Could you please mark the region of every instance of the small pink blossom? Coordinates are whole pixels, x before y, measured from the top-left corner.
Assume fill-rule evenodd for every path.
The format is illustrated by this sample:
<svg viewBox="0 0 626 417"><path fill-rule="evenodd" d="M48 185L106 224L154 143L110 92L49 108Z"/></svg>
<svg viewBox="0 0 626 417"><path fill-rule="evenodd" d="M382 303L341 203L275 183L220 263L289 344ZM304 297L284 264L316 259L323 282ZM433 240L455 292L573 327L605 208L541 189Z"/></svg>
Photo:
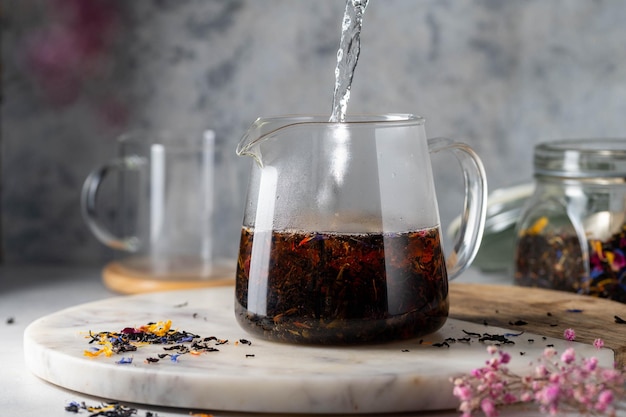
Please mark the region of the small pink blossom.
<svg viewBox="0 0 626 417"><path fill-rule="evenodd" d="M497 410L493 401L489 398L486 398L481 401L480 407L481 405L481 410L484 412L487 417L497 417L499 414Z"/></svg>
<svg viewBox="0 0 626 417"><path fill-rule="evenodd" d="M495 371L491 370L487 372L486 372L484 376L484 378L487 382L494 383L498 381L499 380L499 376L498 375Z"/></svg>
<svg viewBox="0 0 626 417"><path fill-rule="evenodd" d="M573 348L568 348L561 356L561 361L567 364L568 364L572 363L575 359L575 353Z"/></svg>
<svg viewBox="0 0 626 417"><path fill-rule="evenodd" d="M564 331L564 338L569 341L574 341L576 337L576 333L575 332L572 328L569 328Z"/></svg>
<svg viewBox="0 0 626 417"><path fill-rule="evenodd" d="M560 391L559 385L554 383L545 387L536 394L535 399L541 404L545 405L549 405L555 403L558 399Z"/></svg>
<svg viewBox="0 0 626 417"><path fill-rule="evenodd" d="M550 347L551 348L548 348L544 349L543 353L543 357L544 357L547 359L549 359L555 356L557 352L556 351L555 349Z"/></svg>
<svg viewBox="0 0 626 417"><path fill-rule="evenodd" d="M544 378L548 375L548 371L545 365L541 364L535 367L535 374L537 378Z"/></svg>
<svg viewBox="0 0 626 417"><path fill-rule="evenodd" d="M590 357L592 358L585 359L583 363L584 367L584 370L589 373L589 372L593 372L596 368L598 363L598 359L594 357Z"/></svg>
<svg viewBox="0 0 626 417"><path fill-rule="evenodd" d="M471 389L467 386L461 385L456 385L453 391L453 394L458 398L463 401L467 401L471 399L472 397L472 393Z"/></svg>
<svg viewBox="0 0 626 417"><path fill-rule="evenodd" d="M529 402L533 400L533 395L529 392L524 392L520 397L520 401L525 402Z"/></svg>
<svg viewBox="0 0 626 417"><path fill-rule="evenodd" d="M596 349L602 349L604 346L604 341L601 339L599 338L594 340L593 345Z"/></svg>
<svg viewBox="0 0 626 417"><path fill-rule="evenodd" d="M485 363L490 367L494 369L497 369L500 363L500 360L497 358L492 358Z"/></svg>
<svg viewBox="0 0 626 417"><path fill-rule="evenodd" d="M596 409L600 411L606 411L613 401L614 397L613 396L613 392L609 390L603 390L598 396L597 402L595 406Z"/></svg>

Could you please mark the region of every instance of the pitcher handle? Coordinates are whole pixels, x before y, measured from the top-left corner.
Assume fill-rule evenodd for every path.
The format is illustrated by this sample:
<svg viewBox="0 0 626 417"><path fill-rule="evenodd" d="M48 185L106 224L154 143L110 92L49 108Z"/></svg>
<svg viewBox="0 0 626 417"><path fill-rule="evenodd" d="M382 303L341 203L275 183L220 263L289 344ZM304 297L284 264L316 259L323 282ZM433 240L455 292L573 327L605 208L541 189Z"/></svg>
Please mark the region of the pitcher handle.
<svg viewBox="0 0 626 417"><path fill-rule="evenodd" d="M479 249L483 234L486 216L487 200L487 183L485 171L482 162L474 150L467 145L447 138L434 138L427 140L430 154L448 150L454 154L461 166L464 177L465 196L460 228L455 241L453 251L447 257L446 264L449 279L453 279L460 275L473 261Z"/></svg>
<svg viewBox="0 0 626 417"><path fill-rule="evenodd" d="M111 171L138 170L146 164L145 158L137 156L129 156L127 157L114 159L95 169L88 176L83 185L81 195L81 213L87 225L97 239L106 245L114 249L134 252L138 250L141 243L138 237L134 236L122 237L117 237L98 221L96 202L99 189L102 182Z"/></svg>

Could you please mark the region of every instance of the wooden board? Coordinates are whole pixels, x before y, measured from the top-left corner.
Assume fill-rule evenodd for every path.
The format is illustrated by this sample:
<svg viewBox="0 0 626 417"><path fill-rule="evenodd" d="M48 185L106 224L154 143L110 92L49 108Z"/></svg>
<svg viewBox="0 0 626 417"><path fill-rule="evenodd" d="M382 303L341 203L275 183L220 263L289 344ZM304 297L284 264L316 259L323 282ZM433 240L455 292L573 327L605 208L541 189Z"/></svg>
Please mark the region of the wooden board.
<svg viewBox="0 0 626 417"><path fill-rule="evenodd" d="M117 262L111 262L104 267L102 274L103 282L105 286L113 291L123 294L136 294L161 291L167 291L187 289L195 289L228 285L234 285L235 280L234 273L234 268L216 268L216 274L205 279L199 278L192 279L188 276L184 276L165 278L158 278L147 273L131 272L126 268Z"/></svg>
<svg viewBox="0 0 626 417"><path fill-rule="evenodd" d="M563 338L564 329L571 328L576 331L576 341L591 344L598 338L603 339L606 346L614 351L617 365L621 367L626 366L626 324L616 323L615 316L626 319L626 305L614 301L559 291L525 287L459 283L450 283L451 308L450 317L476 323L487 323L488 325L521 330L546 336ZM519 320L528 324L515 325Z"/></svg>

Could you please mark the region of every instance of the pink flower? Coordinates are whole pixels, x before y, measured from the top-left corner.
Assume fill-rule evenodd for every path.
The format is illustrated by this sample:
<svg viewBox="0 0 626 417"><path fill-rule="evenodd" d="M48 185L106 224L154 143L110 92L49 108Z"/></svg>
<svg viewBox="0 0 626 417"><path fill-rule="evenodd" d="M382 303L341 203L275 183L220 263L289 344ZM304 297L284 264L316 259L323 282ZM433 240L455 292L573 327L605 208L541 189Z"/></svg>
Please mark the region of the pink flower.
<svg viewBox="0 0 626 417"><path fill-rule="evenodd" d="M524 392L520 397L520 401L525 402L529 402L533 400L533 396L531 392Z"/></svg>
<svg viewBox="0 0 626 417"><path fill-rule="evenodd" d="M501 361L497 358L491 358L490 360L485 363L491 368L497 370L499 366L500 362Z"/></svg>
<svg viewBox="0 0 626 417"><path fill-rule="evenodd" d="M490 398L484 398L481 402L481 409L485 414L488 417L497 417L499 414L492 399Z"/></svg>
<svg viewBox="0 0 626 417"><path fill-rule="evenodd" d="M544 348L543 356L547 359L549 359L555 356L557 352L556 351L554 348L550 347L545 349Z"/></svg>
<svg viewBox="0 0 626 417"><path fill-rule="evenodd" d="M568 348L561 356L561 361L567 364L571 364L575 359L575 353L573 348Z"/></svg>
<svg viewBox="0 0 626 417"><path fill-rule="evenodd" d="M497 373L497 369L496 371L491 370L484 374L484 380L490 383L493 383L499 381L499 377Z"/></svg>
<svg viewBox="0 0 626 417"><path fill-rule="evenodd" d="M576 337L575 331L573 329L569 328L564 331L564 338L569 341L574 341Z"/></svg>
<svg viewBox="0 0 626 417"><path fill-rule="evenodd" d="M612 391L607 389L608 390L604 390L598 395L598 399L595 408L600 411L606 411L613 401L614 397Z"/></svg>
<svg viewBox="0 0 626 417"><path fill-rule="evenodd" d="M585 359L584 362L584 370L587 372L593 372L596 368L598 363L598 359L594 357L590 357L592 358Z"/></svg>
<svg viewBox="0 0 626 417"><path fill-rule="evenodd" d="M600 367L596 357L578 359L573 347L569 348L558 357L556 351L552 348L545 349L542 357L538 358L534 371L522 376L512 373L505 365L511 358L504 352L489 348L490 355L499 354L490 358L484 367L475 370L470 374L454 379L454 388L453 393L460 401L459 409L465 417L469 417L475 412L481 412L487 417L498 416L499 407L518 402L527 403L535 402L541 412L553 415L570 412L576 412L588 415L599 415L612 416L616 413L615 399L626 397L626 376L622 370Z"/></svg>
<svg viewBox="0 0 626 417"><path fill-rule="evenodd" d="M496 383L492 383L491 386L490 394L495 397L498 396L500 396L504 390L504 384L501 382L494 382Z"/></svg>
<svg viewBox="0 0 626 417"><path fill-rule="evenodd" d="M541 390L536 394L536 398L538 402L545 405L549 405L557 403L559 398L560 390L559 384L554 383L547 386Z"/></svg>
<svg viewBox="0 0 626 417"><path fill-rule="evenodd" d="M548 371L545 365L541 364L535 368L535 374L537 378L543 378L547 376L549 372Z"/></svg>
<svg viewBox="0 0 626 417"><path fill-rule="evenodd" d="M594 340L593 345L596 349L602 349L604 346L604 341L601 339L599 338Z"/></svg>
<svg viewBox="0 0 626 417"><path fill-rule="evenodd" d="M453 395L460 399L462 401L467 401L471 400L472 396L472 392L470 388L468 386L462 385L458 385L454 387L453 391Z"/></svg>

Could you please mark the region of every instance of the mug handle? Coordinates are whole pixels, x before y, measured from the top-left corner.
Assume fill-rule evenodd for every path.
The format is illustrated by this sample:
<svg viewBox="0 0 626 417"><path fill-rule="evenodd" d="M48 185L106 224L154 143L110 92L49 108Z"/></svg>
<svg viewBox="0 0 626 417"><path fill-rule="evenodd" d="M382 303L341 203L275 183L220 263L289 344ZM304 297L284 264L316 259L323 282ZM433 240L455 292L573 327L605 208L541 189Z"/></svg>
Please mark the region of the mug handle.
<svg viewBox="0 0 626 417"><path fill-rule="evenodd" d="M468 268L474 259L479 249L483 234L485 222L487 205L487 185L486 174L482 162L474 150L464 143L456 142L450 139L438 137L428 140L429 153L433 154L442 151L449 151L454 154L461 166L464 176L465 196L460 228L455 241L453 251L447 257L446 263L449 279L453 279L459 276L464 270Z"/></svg>
<svg viewBox="0 0 626 417"><path fill-rule="evenodd" d="M141 243L138 237L134 236L124 237L117 237L103 226L98 220L96 202L99 189L102 182L111 171L138 170L146 165L146 159L138 156L128 156L114 159L98 168L94 169L85 180L82 188L81 197L81 211L85 222L96 238L106 245L114 249L134 252L138 250Z"/></svg>

